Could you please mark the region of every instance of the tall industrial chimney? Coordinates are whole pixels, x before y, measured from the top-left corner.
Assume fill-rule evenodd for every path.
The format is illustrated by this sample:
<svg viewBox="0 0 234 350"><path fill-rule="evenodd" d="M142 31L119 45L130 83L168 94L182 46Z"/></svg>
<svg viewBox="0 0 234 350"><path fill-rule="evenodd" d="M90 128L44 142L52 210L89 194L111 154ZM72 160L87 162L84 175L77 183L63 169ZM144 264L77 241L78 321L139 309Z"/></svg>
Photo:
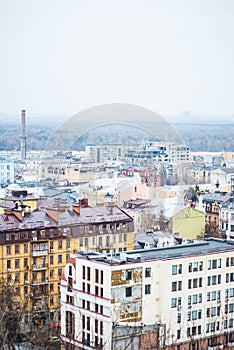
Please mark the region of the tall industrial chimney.
<svg viewBox="0 0 234 350"><path fill-rule="evenodd" d="M26 127L25 120L26 112L27 111L23 110L21 112L21 129L20 144L21 160L26 159Z"/></svg>

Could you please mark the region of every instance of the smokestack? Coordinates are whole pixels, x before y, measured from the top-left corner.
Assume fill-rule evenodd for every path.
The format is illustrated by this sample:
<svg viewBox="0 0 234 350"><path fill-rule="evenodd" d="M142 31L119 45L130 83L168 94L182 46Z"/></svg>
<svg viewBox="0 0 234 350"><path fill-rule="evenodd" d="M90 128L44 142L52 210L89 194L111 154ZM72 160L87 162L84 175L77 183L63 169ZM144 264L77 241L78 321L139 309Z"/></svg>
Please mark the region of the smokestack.
<svg viewBox="0 0 234 350"><path fill-rule="evenodd" d="M23 110L21 112L21 129L20 144L21 160L27 159L26 158L26 127L25 120L26 112L27 111Z"/></svg>

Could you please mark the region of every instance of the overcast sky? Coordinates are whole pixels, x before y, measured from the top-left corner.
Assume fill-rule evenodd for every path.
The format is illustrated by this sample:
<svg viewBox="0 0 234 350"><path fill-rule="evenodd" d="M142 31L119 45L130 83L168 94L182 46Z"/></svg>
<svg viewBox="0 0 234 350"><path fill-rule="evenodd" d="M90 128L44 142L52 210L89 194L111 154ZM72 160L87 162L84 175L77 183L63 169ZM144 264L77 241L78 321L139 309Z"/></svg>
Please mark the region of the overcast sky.
<svg viewBox="0 0 234 350"><path fill-rule="evenodd" d="M163 115L168 114L177 114L185 110L210 115L228 115L234 113L234 0L0 0L0 112L17 113L24 108L30 113L63 113L71 115L95 105L114 102L121 102L141 105Z"/></svg>

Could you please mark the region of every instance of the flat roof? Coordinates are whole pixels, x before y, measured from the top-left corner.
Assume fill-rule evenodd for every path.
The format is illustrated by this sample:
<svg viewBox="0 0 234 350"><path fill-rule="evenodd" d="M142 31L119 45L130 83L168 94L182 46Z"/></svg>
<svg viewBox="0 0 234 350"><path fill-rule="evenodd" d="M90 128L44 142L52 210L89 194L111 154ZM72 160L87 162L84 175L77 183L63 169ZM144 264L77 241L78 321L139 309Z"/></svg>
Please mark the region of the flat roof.
<svg viewBox="0 0 234 350"><path fill-rule="evenodd" d="M94 252L86 253L78 253L78 256L89 259L93 259L99 261L110 264L117 264L130 263L142 261L155 260L167 260L181 258L190 256L191 257L211 254L232 251L234 251L234 240L226 240L211 238L186 244L182 244L170 247L160 248L142 249L138 249L131 251L121 252L109 254L93 253Z"/></svg>

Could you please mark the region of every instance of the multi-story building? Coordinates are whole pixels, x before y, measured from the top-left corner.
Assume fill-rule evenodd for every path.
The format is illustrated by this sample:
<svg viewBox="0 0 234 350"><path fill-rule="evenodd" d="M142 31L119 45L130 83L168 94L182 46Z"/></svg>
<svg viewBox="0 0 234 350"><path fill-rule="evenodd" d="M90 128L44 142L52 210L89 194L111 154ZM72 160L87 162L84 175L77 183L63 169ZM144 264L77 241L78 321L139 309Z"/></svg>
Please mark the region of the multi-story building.
<svg viewBox="0 0 234 350"><path fill-rule="evenodd" d="M216 192L212 193L213 192L202 195L202 201L204 206L205 212L205 234L207 237L214 236L222 238L222 229L220 232L220 226L219 228L220 220L220 207L230 196L229 194L221 192ZM224 231L224 223L222 220L222 226Z"/></svg>
<svg viewBox="0 0 234 350"><path fill-rule="evenodd" d="M23 300L25 307L25 323L32 321L36 323L44 322L49 318L57 320L60 302L59 287L62 270L69 259L71 252L92 250L104 252L125 251L133 248L134 240L134 230L133 219L118 207L110 206L99 208L92 208L88 206L86 200L81 200L79 204L73 204L61 199L51 201L29 197L25 191L14 192L14 195L1 200L0 229L0 245L1 253L0 276L17 290L19 297L19 302Z"/></svg>
<svg viewBox="0 0 234 350"><path fill-rule="evenodd" d="M0 158L0 186L8 185L14 182L15 171L14 168L14 162L9 160L3 159L5 158Z"/></svg>
<svg viewBox="0 0 234 350"><path fill-rule="evenodd" d="M89 161L95 163L104 163L108 161L111 161L122 160L124 156L124 151L123 153L124 148L122 144L115 144L95 145L90 145L86 146L86 151L88 158Z"/></svg>
<svg viewBox="0 0 234 350"><path fill-rule="evenodd" d="M137 161L138 163L155 161L158 162L182 162L190 160L190 152L189 147L183 145L170 143L160 142L142 141L140 144L138 143L129 142L124 145L120 144L116 144L92 145L86 146L87 159L91 162L104 163L108 161L113 160L127 161L133 163Z"/></svg>
<svg viewBox="0 0 234 350"><path fill-rule="evenodd" d="M220 219L219 217L220 223L220 227L221 233L228 237L233 239L234 237L234 197L232 196L230 196L227 200L222 203L220 207Z"/></svg>
<svg viewBox="0 0 234 350"><path fill-rule="evenodd" d="M204 349L213 350L234 348L234 246L232 241L213 239L171 247L139 250L123 253L105 255L92 253L73 255L65 268L61 283L61 334L64 341L70 349L84 349L88 350L101 348L105 350L136 349L174 349L193 350Z"/></svg>

